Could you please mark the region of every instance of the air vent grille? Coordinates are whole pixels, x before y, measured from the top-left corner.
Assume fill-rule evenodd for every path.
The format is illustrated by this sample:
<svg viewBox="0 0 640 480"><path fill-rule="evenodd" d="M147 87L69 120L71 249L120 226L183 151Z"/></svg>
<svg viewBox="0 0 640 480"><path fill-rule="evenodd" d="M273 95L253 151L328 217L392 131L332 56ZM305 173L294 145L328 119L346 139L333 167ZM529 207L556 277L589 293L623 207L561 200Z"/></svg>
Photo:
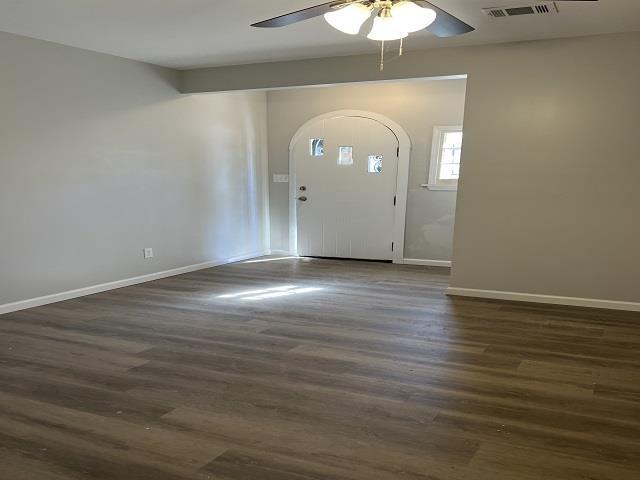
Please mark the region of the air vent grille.
<svg viewBox="0 0 640 480"><path fill-rule="evenodd" d="M530 6L525 6L527 7L519 7L507 8L505 9L506 13L510 16L525 15L534 14L535 12L534 8Z"/></svg>
<svg viewBox="0 0 640 480"><path fill-rule="evenodd" d="M541 14L550 13L550 10L548 5L544 4L540 4L535 6L537 13Z"/></svg>
<svg viewBox="0 0 640 480"><path fill-rule="evenodd" d="M488 16L496 19L527 15L543 15L559 13L557 6L554 2L549 1L547 2L537 3L533 5L514 6L504 7L495 7L483 8L482 11Z"/></svg>
<svg viewBox="0 0 640 480"><path fill-rule="evenodd" d="M486 9L485 13L490 16L495 18L506 17L507 13L502 9Z"/></svg>

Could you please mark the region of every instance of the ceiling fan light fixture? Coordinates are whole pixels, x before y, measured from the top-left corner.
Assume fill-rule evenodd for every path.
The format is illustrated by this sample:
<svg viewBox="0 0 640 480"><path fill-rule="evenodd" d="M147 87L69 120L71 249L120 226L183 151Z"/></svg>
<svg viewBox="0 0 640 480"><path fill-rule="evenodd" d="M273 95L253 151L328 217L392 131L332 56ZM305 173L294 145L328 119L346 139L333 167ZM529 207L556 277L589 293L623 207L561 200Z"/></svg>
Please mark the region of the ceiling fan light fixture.
<svg viewBox="0 0 640 480"><path fill-rule="evenodd" d="M360 3L355 3L325 14L324 18L331 26L344 33L352 35L358 34L363 24L371 15L372 10L371 8Z"/></svg>
<svg viewBox="0 0 640 480"><path fill-rule="evenodd" d="M370 40L381 41L386 41L399 40L407 37L409 33L401 22L383 10L375 19L372 30L367 36Z"/></svg>
<svg viewBox="0 0 640 480"><path fill-rule="evenodd" d="M391 16L402 25L405 30L410 33L419 31L425 29L435 21L437 16L436 12L432 9L422 7L410 1L405 0L395 4L391 8Z"/></svg>

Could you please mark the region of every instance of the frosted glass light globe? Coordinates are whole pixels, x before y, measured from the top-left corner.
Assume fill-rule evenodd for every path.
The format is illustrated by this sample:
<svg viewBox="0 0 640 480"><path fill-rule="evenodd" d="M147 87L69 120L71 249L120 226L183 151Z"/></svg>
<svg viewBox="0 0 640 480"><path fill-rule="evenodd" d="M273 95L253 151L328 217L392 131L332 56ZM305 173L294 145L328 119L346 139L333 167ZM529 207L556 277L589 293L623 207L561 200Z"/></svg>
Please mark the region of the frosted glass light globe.
<svg viewBox="0 0 640 480"><path fill-rule="evenodd" d="M410 1L402 1L391 6L391 16L400 23L405 30L410 33L425 29L435 21L437 15L435 11L431 9L422 7Z"/></svg>
<svg viewBox="0 0 640 480"><path fill-rule="evenodd" d="M390 16L377 16L374 21L373 28L367 37L372 40L381 41L386 41L397 40L405 38L408 36L408 31L394 18Z"/></svg>
<svg viewBox="0 0 640 480"><path fill-rule="evenodd" d="M364 23L371 15L371 8L359 3L355 3L328 13L324 15L325 20L333 27L346 34L355 35L359 33L361 28Z"/></svg>

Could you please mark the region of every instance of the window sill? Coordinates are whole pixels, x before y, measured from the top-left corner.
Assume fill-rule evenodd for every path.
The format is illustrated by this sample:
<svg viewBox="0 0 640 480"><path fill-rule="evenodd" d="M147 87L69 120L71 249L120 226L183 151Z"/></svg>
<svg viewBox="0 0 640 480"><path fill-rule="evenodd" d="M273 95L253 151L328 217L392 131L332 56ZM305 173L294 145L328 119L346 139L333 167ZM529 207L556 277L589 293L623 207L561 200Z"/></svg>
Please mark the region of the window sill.
<svg viewBox="0 0 640 480"><path fill-rule="evenodd" d="M421 184L421 187L426 188L429 190L438 191L456 191L458 187L453 185L448 185L426 184Z"/></svg>

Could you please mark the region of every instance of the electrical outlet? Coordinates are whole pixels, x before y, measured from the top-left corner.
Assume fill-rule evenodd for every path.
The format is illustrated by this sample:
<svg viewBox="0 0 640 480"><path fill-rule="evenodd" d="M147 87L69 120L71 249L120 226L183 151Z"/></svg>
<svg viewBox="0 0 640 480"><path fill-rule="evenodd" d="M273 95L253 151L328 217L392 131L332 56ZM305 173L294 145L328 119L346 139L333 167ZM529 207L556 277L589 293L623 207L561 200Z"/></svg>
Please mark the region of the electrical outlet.
<svg viewBox="0 0 640 480"><path fill-rule="evenodd" d="M154 257L153 249L151 248L144 248L143 252L144 258L145 259L150 259Z"/></svg>

